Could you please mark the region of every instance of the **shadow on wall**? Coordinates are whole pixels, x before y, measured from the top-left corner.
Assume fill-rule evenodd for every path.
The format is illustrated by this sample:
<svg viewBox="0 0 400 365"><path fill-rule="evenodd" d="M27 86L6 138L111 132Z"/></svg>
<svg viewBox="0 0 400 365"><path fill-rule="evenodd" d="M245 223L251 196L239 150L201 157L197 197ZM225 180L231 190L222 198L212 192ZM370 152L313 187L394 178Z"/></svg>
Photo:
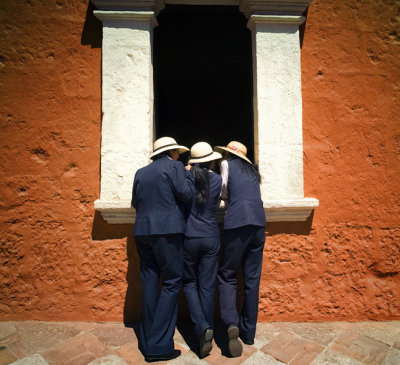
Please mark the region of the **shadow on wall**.
<svg viewBox="0 0 400 365"><path fill-rule="evenodd" d="M301 25L300 23L299 29L299 33L300 49L302 48L303 42L306 26L307 21L308 17L308 8L304 11L303 16L304 16L306 20Z"/></svg>
<svg viewBox="0 0 400 365"><path fill-rule="evenodd" d="M81 45L89 45L93 48L100 48L102 45L102 25L101 21L96 18L93 14L93 10L97 9L89 0L84 24L82 31L81 38Z"/></svg>
<svg viewBox="0 0 400 365"><path fill-rule="evenodd" d="M312 212L306 221L300 222L302 221L294 222L268 222L266 226L266 235L271 236L279 234L302 235L309 235L311 230L314 214L314 210Z"/></svg>
<svg viewBox="0 0 400 365"><path fill-rule="evenodd" d="M140 320L141 314L142 290L140 280L140 262L135 242L131 233L127 240L127 251L128 265L126 278L127 280L127 289L125 297L124 309L123 314L123 320L125 324L136 322Z"/></svg>
<svg viewBox="0 0 400 365"><path fill-rule="evenodd" d="M135 246L135 242L132 235L133 225L129 224L108 224L102 217L100 212L96 211L92 227L92 239L98 241L118 239L126 239L126 255L128 262L127 272L126 275L127 287L124 304L123 319L124 323L131 323L136 322L140 319L141 307L141 295L140 272L140 266L138 254Z"/></svg>

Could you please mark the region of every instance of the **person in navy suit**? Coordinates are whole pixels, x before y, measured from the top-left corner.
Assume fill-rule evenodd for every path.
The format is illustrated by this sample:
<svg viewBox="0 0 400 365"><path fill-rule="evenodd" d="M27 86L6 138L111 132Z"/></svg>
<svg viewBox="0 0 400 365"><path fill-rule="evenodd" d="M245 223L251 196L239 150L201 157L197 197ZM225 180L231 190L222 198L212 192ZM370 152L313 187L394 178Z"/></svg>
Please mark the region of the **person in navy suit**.
<svg viewBox="0 0 400 365"><path fill-rule="evenodd" d="M195 331L199 340L199 357L202 358L208 355L212 348L214 307L214 299L218 261L218 256L220 245L219 231L216 219L216 210L221 190L222 179L219 175L212 171L215 165L215 160L222 158L221 154L213 151L211 146L205 142L198 142L192 146L190 153L190 159L188 163L192 166L191 171L195 181L196 192L190 203L190 209L186 227L184 245L184 268L183 287L189 310L190 316L195 327Z"/></svg>
<svg viewBox="0 0 400 365"><path fill-rule="evenodd" d="M132 194L132 205L136 210L136 220L133 232L140 260L140 272L142 287L142 311L139 338L139 345L147 362L170 360L179 356L181 351L174 349L173 337L177 318L177 303L183 275L183 252L182 247L186 224L183 209L183 204L191 200L195 191L194 180L192 175L178 159L180 153L188 151L186 147L178 145L174 139L169 137L163 137L155 141L153 153L149 156L153 161L148 165L138 170L135 175Z"/></svg>
<svg viewBox="0 0 400 365"><path fill-rule="evenodd" d="M242 345L239 336L245 344L254 344L258 311L259 289L264 245L265 241L265 226L266 222L260 190L260 184L261 178L257 167L246 157L247 149L241 142L232 141L225 147L215 147L216 151L223 153L225 158L221 163L221 175L223 179L221 197L227 200L227 209L225 214L220 267L218 271L218 282L221 316L223 322L227 328L229 351L232 357L240 356L242 352ZM239 316L236 306L237 286L237 271L242 264L244 285L244 300L243 307Z"/></svg>

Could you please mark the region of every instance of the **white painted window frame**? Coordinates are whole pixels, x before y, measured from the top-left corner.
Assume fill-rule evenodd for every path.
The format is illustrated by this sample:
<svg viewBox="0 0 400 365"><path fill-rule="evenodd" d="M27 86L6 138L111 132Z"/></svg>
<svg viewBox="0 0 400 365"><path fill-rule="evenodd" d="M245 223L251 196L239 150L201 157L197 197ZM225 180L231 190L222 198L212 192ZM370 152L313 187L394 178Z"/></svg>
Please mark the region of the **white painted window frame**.
<svg viewBox="0 0 400 365"><path fill-rule="evenodd" d="M92 0L98 9L93 14L103 22L102 67L102 103L101 184L100 198L94 204L96 210L101 212L104 219L111 224L135 223L135 212L131 205L131 192L134 175L138 169L148 164L154 138L153 106L154 102L152 52L153 27L157 25L156 15L168 4L209 5L237 5L249 20L248 26L252 33L254 93L254 143L255 159L259 166L263 180L261 190L267 222L282 221L305 221L320 202L315 198L305 198L303 190L303 157L301 79L299 26L306 19L302 15L312 0L96 0Z"/></svg>

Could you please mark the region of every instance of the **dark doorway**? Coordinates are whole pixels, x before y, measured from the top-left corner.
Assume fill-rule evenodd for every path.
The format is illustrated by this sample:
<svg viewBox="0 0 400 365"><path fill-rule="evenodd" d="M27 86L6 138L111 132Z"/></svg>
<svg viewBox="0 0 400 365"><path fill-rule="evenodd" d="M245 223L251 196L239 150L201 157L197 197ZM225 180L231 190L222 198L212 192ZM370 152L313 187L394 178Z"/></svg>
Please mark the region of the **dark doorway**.
<svg viewBox="0 0 400 365"><path fill-rule="evenodd" d="M159 25L154 30L153 64L154 68L156 139L165 135L173 137L180 143L189 147L201 140L209 142L212 146L225 145L232 140L238 140L248 147L248 155L253 161L254 149L253 124L252 55L250 30L246 26L247 20L236 6L209 6L167 5L157 18Z"/></svg>

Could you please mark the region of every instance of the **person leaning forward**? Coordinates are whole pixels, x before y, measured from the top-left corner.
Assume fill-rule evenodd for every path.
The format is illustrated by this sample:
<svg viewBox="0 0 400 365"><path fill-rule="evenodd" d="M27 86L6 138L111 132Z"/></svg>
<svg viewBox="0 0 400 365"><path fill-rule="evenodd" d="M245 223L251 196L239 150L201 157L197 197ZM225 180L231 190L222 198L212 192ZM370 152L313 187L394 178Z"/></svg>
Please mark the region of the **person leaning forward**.
<svg viewBox="0 0 400 365"><path fill-rule="evenodd" d="M179 154L189 150L184 146L178 145L174 139L169 137L162 137L154 142L154 149L150 157L153 161L148 165L138 170L135 175L132 194L132 205L136 210L136 220L133 232L140 261L140 272L142 288L142 312L139 336L139 346L148 362L167 360L180 356L180 351L174 349L173 337L177 318L177 304L183 272L183 255L182 246L186 223L182 209L184 203L191 200L195 191L194 180L190 172L185 170L183 163L178 160ZM161 279L161 290L158 289Z"/></svg>
<svg viewBox="0 0 400 365"><path fill-rule="evenodd" d="M218 146L213 149L223 154L225 159L221 163L222 190L221 197L228 200L228 207L225 213L220 265L217 276L221 314L221 319L227 328L229 353L233 358L242 355L242 345L238 337L246 344L253 345L255 336L258 310L260 280L265 239L265 226L266 222L260 190L261 177L256 166L247 157L247 147L241 143L236 141L231 141L226 147ZM237 288L237 273L241 265L244 284L244 301L240 315L236 306Z"/></svg>

